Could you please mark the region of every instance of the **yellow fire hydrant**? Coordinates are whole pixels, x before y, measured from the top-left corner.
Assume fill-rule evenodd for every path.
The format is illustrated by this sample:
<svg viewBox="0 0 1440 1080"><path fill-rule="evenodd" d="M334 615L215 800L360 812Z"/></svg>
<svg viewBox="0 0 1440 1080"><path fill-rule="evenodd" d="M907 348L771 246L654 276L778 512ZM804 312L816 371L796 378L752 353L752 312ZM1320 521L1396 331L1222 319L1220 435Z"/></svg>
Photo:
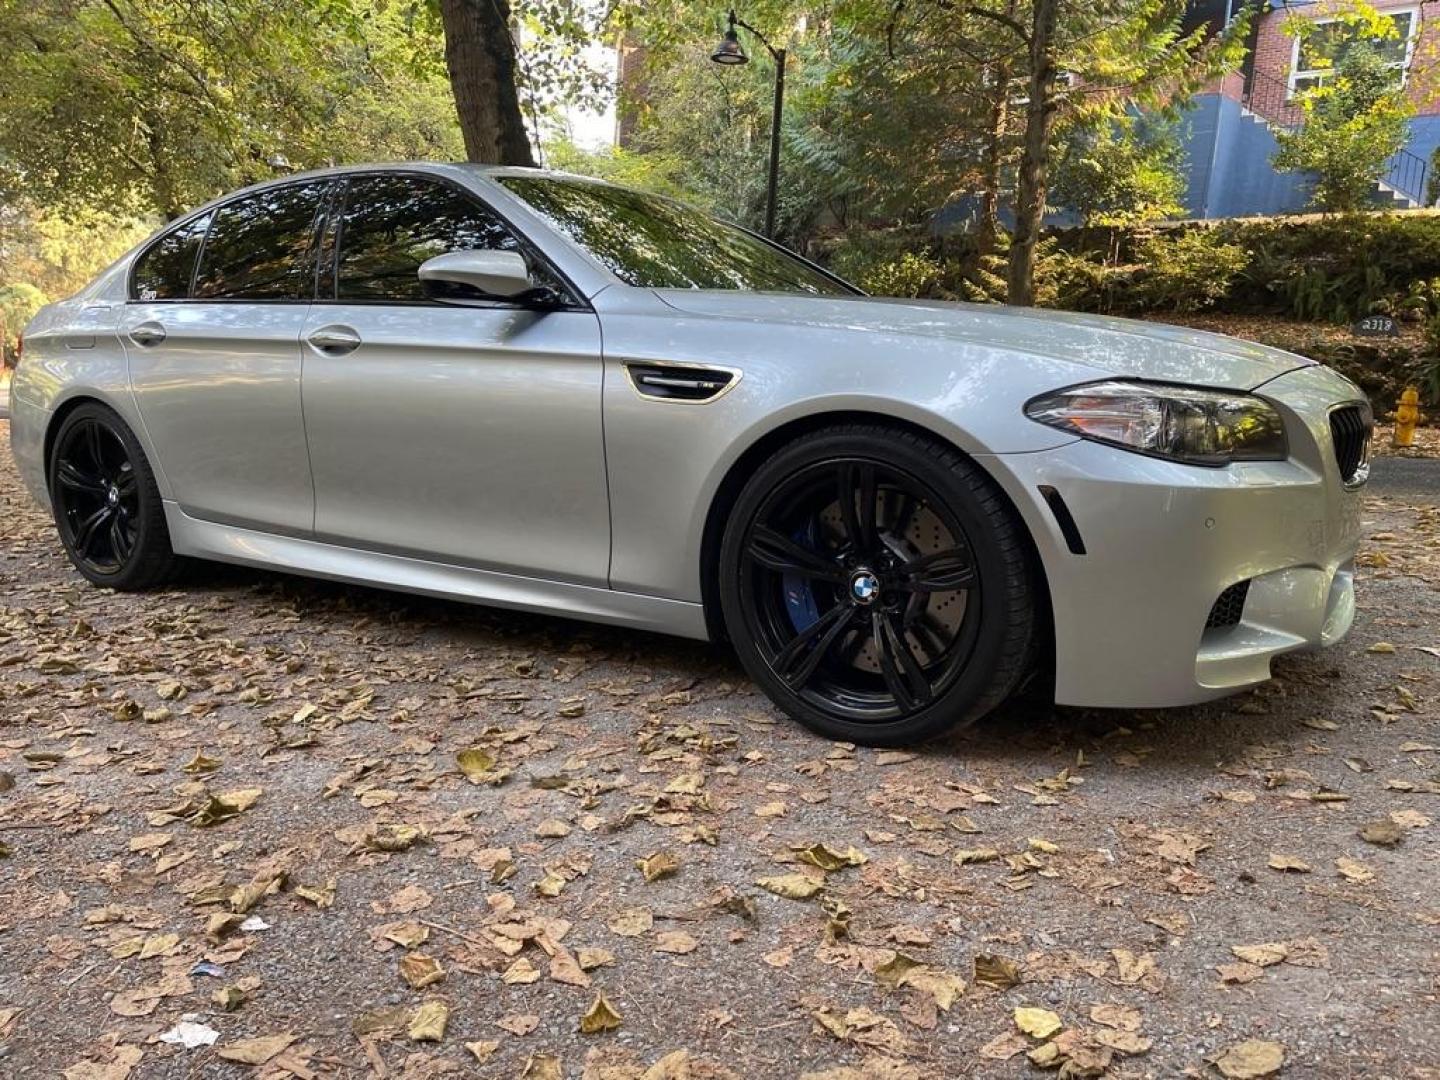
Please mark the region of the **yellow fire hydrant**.
<svg viewBox="0 0 1440 1080"><path fill-rule="evenodd" d="M1409 447L1413 445L1415 430L1420 418L1418 389L1408 386L1402 393L1396 408L1392 442L1394 447Z"/></svg>

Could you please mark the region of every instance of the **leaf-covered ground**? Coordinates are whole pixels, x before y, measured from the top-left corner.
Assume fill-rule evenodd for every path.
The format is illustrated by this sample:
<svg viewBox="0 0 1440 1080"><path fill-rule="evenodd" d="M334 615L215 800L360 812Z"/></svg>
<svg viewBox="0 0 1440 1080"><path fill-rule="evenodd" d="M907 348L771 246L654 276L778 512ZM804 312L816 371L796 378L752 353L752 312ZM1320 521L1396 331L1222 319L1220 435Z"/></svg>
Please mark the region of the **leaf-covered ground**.
<svg viewBox="0 0 1440 1080"><path fill-rule="evenodd" d="M198 567L176 589L118 596L87 587L67 566L47 520L21 493L0 423L0 1075L93 1078L290 1076L700 1078L1043 1076L1043 1066L1074 1076L1440 1077L1440 509L1370 499L1360 620L1350 641L1327 653L1287 659L1274 683L1235 700L1167 713L1074 713L1018 703L970 732L913 754L824 743L777 716L720 648L220 567Z"/></svg>

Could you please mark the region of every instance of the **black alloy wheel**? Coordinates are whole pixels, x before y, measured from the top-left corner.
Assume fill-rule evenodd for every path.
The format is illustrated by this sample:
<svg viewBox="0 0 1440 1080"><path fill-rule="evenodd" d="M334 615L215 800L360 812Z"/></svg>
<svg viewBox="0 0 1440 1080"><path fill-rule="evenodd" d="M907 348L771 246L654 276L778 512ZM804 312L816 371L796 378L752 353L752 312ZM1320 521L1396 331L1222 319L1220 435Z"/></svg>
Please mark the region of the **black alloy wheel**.
<svg viewBox="0 0 1440 1080"><path fill-rule="evenodd" d="M793 443L760 469L741 493L722 544L722 598L728 630L747 669L779 705L802 722L830 737L881 745L912 743L983 715L1011 691L1028 664L1033 626L1027 559L1017 526L990 481L969 461L948 447L908 432L856 426L822 432Z"/></svg>
<svg viewBox="0 0 1440 1080"><path fill-rule="evenodd" d="M153 586L168 576L174 560L157 485L134 434L114 412L96 403L85 403L66 416L53 442L50 464L50 491L54 514L63 545L74 566L91 582L119 589L138 589Z"/></svg>

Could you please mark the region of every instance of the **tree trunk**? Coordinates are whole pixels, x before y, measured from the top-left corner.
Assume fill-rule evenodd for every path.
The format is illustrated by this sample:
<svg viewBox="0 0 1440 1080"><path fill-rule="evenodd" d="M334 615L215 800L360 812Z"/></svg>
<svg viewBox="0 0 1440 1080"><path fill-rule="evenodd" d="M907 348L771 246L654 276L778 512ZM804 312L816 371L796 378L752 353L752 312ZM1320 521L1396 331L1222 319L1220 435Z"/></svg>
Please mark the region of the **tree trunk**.
<svg viewBox="0 0 1440 1080"><path fill-rule="evenodd" d="M996 64L993 75L992 96L990 100L983 163L984 170L978 245L981 254L989 254L996 249L1001 228L999 220L999 198L1004 142L1008 119L1010 69L1008 63L1002 61Z"/></svg>
<svg viewBox="0 0 1440 1080"><path fill-rule="evenodd" d="M479 163L532 166L534 162L515 83L516 56L509 28L510 11L509 0L439 0L445 37L447 67L468 160Z"/></svg>
<svg viewBox="0 0 1440 1080"><path fill-rule="evenodd" d="M1051 133L1058 104L1055 98L1056 69L1055 40L1060 0L1035 0L1029 46L1030 69L1023 150L1019 167L1015 227L1011 248L1008 285L1008 300L1011 305L1033 306L1035 258L1044 213Z"/></svg>

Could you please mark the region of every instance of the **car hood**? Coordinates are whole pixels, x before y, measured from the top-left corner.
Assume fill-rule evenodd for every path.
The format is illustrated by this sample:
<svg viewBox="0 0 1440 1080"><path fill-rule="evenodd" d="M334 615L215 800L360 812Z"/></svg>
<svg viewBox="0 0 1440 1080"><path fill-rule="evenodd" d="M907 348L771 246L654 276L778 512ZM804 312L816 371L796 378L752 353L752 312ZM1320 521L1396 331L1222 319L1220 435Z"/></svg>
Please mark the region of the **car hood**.
<svg viewBox="0 0 1440 1080"><path fill-rule="evenodd" d="M836 297L697 290L657 290L660 299L676 309L698 315L798 326L843 327L858 333L939 338L1065 360L1091 368L1098 377L1126 377L1243 390L1252 389L1286 372L1315 363L1301 356L1227 336L1157 323L1040 309L932 301Z"/></svg>

